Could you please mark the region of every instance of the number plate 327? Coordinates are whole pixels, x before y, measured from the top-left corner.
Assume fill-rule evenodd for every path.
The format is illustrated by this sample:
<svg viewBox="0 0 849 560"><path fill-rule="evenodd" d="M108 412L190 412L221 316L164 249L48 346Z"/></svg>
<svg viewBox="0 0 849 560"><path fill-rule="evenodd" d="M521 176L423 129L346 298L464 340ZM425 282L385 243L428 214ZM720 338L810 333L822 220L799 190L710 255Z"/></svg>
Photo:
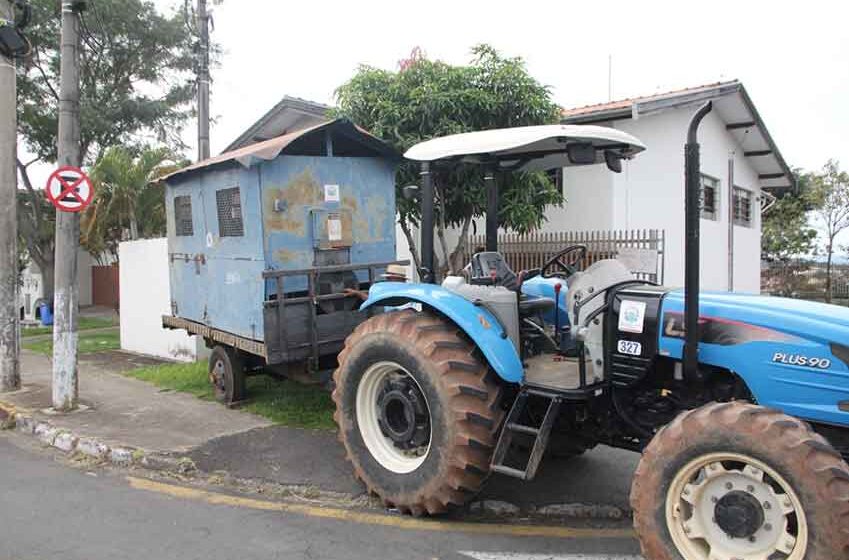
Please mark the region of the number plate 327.
<svg viewBox="0 0 849 560"><path fill-rule="evenodd" d="M642 352L641 342L625 340L619 340L617 344L617 351L622 354L637 356L641 356Z"/></svg>

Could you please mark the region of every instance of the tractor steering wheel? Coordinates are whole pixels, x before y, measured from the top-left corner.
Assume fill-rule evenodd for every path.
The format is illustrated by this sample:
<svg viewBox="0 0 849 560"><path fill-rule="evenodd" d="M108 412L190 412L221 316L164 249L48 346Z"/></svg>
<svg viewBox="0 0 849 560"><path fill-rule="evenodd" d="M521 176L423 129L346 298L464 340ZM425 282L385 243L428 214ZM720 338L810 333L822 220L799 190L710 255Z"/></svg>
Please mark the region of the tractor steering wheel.
<svg viewBox="0 0 849 560"><path fill-rule="evenodd" d="M577 244L568 247L560 251L546 262L541 269L541 275L546 278L551 277L567 278L579 271L577 264L585 258L587 251L587 245ZM550 270L555 264L565 270L565 274L559 271L552 272Z"/></svg>

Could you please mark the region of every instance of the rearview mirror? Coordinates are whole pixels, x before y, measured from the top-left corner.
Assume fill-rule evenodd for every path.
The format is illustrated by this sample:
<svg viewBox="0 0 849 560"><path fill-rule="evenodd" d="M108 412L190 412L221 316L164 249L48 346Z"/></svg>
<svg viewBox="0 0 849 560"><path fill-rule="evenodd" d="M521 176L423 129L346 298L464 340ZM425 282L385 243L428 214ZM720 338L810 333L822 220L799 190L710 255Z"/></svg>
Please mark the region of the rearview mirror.
<svg viewBox="0 0 849 560"><path fill-rule="evenodd" d="M605 150L604 155L606 164L609 170L615 173L622 173L622 157L614 152L610 150Z"/></svg>
<svg viewBox="0 0 849 560"><path fill-rule="evenodd" d="M572 143L567 146L567 154L570 162L575 165L585 165L595 163L596 154L594 146L590 143Z"/></svg>
<svg viewBox="0 0 849 560"><path fill-rule="evenodd" d="M402 188L402 193L403 197L407 200L417 200L419 192L419 187L415 185L409 185Z"/></svg>

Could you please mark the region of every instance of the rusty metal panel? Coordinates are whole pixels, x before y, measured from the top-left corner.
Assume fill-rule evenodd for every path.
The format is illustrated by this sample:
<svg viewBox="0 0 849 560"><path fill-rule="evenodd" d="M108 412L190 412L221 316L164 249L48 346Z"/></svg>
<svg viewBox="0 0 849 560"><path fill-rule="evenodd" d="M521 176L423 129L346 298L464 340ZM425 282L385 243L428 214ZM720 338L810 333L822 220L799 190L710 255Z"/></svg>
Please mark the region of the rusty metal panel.
<svg viewBox="0 0 849 560"><path fill-rule="evenodd" d="M266 258L270 269L279 270L311 268L320 262L317 251L350 247L350 264L384 261L395 259L395 205L394 164L377 158L339 157L282 156L276 160L262 165L262 212ZM287 289L294 291L307 290L305 279L294 279ZM335 231L328 228L331 220L338 220ZM362 271L357 274L361 282L367 281Z"/></svg>

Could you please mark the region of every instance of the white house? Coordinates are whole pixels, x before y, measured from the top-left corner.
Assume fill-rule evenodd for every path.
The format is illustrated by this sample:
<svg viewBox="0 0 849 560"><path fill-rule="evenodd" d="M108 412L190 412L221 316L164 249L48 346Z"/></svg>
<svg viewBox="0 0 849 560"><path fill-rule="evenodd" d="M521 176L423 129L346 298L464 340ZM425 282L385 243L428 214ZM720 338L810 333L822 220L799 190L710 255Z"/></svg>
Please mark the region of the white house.
<svg viewBox="0 0 849 560"><path fill-rule="evenodd" d="M620 101L564 110L562 122L570 124L593 124L611 127L631 133L646 144L647 150L623 166L622 174L611 173L602 166L566 168L563 178L566 205L548 211L544 231L628 229L665 229L664 284L682 286L684 268L684 147L689 120L697 108L709 99L713 101L713 110L702 123L700 132L703 207L701 226L701 279L703 288L758 293L760 288L761 207L772 199L771 192L795 188L794 178L742 84L737 80Z"/></svg>
<svg viewBox="0 0 849 560"><path fill-rule="evenodd" d="M22 272L18 306L20 319L27 321L35 321L41 318L39 306L43 299L44 290L42 280L42 273L33 260L28 265ZM79 293L79 305L83 307L95 304L98 299L96 292L99 286L94 280L95 268L106 268L100 264L111 264L113 259L107 258L107 263L98 263L95 258L84 249L80 248L78 252L78 271L77 278Z"/></svg>

